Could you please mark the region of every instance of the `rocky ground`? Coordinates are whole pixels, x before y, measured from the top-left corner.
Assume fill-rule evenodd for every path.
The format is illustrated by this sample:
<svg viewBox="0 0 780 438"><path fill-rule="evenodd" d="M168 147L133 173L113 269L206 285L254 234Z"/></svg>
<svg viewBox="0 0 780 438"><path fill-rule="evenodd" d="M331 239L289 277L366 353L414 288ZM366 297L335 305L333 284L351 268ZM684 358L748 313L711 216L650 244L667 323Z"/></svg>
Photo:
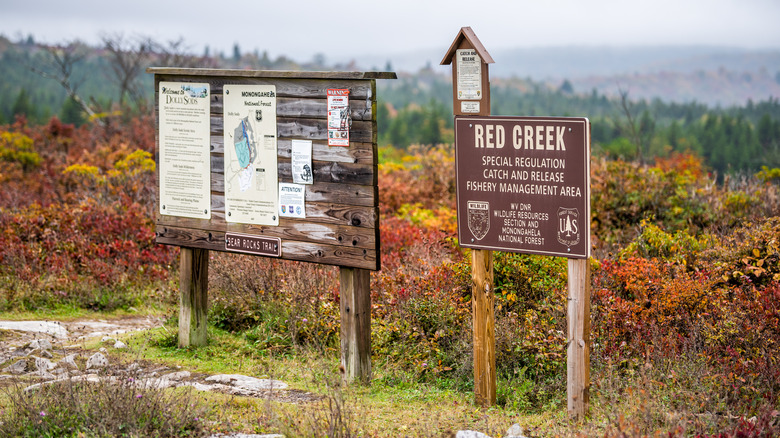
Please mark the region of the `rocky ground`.
<svg viewBox="0 0 780 438"><path fill-rule="evenodd" d="M212 391L250 397L261 397L286 402L306 402L320 399L318 395L288 388L286 382L236 374L209 375L202 373L196 373L142 360L121 363L109 361L111 351L128 348L117 336L127 332L144 330L162 325L161 319L150 317L132 317L108 321L80 320L69 322L45 321L0 321L0 385L21 383L32 387L66 379L96 381L115 379L119 376L131 375L139 385L152 386L159 388L189 386L201 391ZM99 352L89 351L83 347L86 340L100 339L103 345Z"/></svg>
<svg viewBox="0 0 780 438"><path fill-rule="evenodd" d="M298 403L319 400L319 395L288 388L286 382L236 374L207 375L140 360L112 363L110 351L124 349L128 346L116 337L121 334L158 327L163 323L159 318L147 317L129 317L110 321L102 320L80 320L69 322L47 321L0 321L0 386L20 384L29 389L63 380L101 382L112 382L132 376L138 386L160 388L190 386L200 391L211 391L249 397L260 397L285 402ZM241 438L282 437L277 435L218 434L212 438L224 437ZM85 341L99 338L104 346L97 352L84 348Z"/></svg>
<svg viewBox="0 0 780 438"><path fill-rule="evenodd" d="M109 321L103 320L80 320L69 322L45 321L0 321L0 385L22 384L29 389L63 380L101 382L111 382L131 376L139 386L161 388L190 386L200 391L210 391L249 397L261 397L283 402L302 403L319 400L321 396L303 391L291 389L282 381L235 374L207 375L149 362L141 359L128 362L110 361L111 351L128 348L117 336L134 331L139 331L161 326L163 322L157 317L129 317ZM219 434L212 437L250 438L283 437L278 435ZM475 431L458 431L453 437L460 438L491 438ZM84 348L85 341L99 338L103 345L98 352ZM506 437L523 437L522 431L517 424L507 431Z"/></svg>

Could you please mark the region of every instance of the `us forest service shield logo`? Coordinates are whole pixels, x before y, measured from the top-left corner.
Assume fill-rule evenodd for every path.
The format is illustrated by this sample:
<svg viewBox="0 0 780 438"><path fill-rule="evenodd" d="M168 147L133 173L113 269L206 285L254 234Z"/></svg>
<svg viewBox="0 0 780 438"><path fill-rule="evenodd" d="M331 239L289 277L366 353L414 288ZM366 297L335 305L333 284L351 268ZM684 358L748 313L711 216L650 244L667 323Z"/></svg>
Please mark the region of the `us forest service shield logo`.
<svg viewBox="0 0 780 438"><path fill-rule="evenodd" d="M576 245L580 242L580 230L579 213L576 208L566 208L560 207L557 214L558 220L558 225L557 238L558 242L568 247Z"/></svg>
<svg viewBox="0 0 780 438"><path fill-rule="evenodd" d="M255 120L259 122L261 122L263 118L262 115L262 110L260 109L256 109L255 112Z"/></svg>
<svg viewBox="0 0 780 438"><path fill-rule="evenodd" d="M468 227L474 237L478 240L482 240L487 234L490 228L489 203L480 201L468 201L468 212L467 216L468 220Z"/></svg>

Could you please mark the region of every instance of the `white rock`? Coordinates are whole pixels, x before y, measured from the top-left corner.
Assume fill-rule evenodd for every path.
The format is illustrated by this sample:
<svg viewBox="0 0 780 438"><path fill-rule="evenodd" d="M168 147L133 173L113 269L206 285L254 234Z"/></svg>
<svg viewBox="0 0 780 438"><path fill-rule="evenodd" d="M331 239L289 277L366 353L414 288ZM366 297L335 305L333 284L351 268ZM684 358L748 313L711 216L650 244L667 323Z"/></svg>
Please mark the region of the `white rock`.
<svg viewBox="0 0 780 438"><path fill-rule="evenodd" d="M107 367L109 363L107 358L101 353L96 353L90 357L87 361L86 365L86 369L99 368L103 368Z"/></svg>
<svg viewBox="0 0 780 438"><path fill-rule="evenodd" d="M52 380L57 379L55 375L47 371L43 370L38 370L27 374L29 376L41 377L47 380Z"/></svg>
<svg viewBox="0 0 780 438"><path fill-rule="evenodd" d="M22 374L26 372L27 365L27 361L23 359L16 361L15 363L4 368L3 371L4 372L17 375Z"/></svg>
<svg viewBox="0 0 780 438"><path fill-rule="evenodd" d="M162 376L161 378L170 380L175 381L180 381L186 378L192 377L191 376L191 372L184 370L186 371L182 371L170 373Z"/></svg>
<svg viewBox="0 0 780 438"><path fill-rule="evenodd" d="M51 350L53 348L52 344L49 340L45 339L37 339L35 340L34 340L28 344L28 348L35 349L47 350Z"/></svg>
<svg viewBox="0 0 780 438"><path fill-rule="evenodd" d="M483 433L477 431L467 430L461 430L463 431L458 431L456 435L456 438L492 438L487 435Z"/></svg>
<svg viewBox="0 0 780 438"><path fill-rule="evenodd" d="M523 434L523 429L519 424L515 423L508 429L505 435L505 438L526 438Z"/></svg>
<svg viewBox="0 0 780 438"><path fill-rule="evenodd" d="M78 366L76 362L75 363L76 354L71 354L62 358L58 363L65 368L74 369L78 369Z"/></svg>
<svg viewBox="0 0 780 438"><path fill-rule="evenodd" d="M200 391L211 391L214 387L216 385L210 385L204 384L197 382L189 382L191 383L187 383L187 385L191 386L197 390Z"/></svg>
<svg viewBox="0 0 780 438"><path fill-rule="evenodd" d="M41 371L48 371L56 367L56 364L49 360L45 358L39 357L34 357L36 370Z"/></svg>
<svg viewBox="0 0 780 438"><path fill-rule="evenodd" d="M268 379L262 379L236 374L222 374L211 376L205 379L206 381L215 382L231 385L243 389L254 391L274 389L285 389L289 386L284 382L278 380Z"/></svg>
<svg viewBox="0 0 780 438"><path fill-rule="evenodd" d="M57 322L45 321L0 321L0 329L13 330L28 332L47 334L59 339L67 338L68 334L67 329Z"/></svg>
<svg viewBox="0 0 780 438"><path fill-rule="evenodd" d="M135 386L146 389L163 389L175 386L177 385L177 382L171 380L160 378L148 378L146 379L140 379L135 382Z"/></svg>
<svg viewBox="0 0 780 438"><path fill-rule="evenodd" d="M106 342L114 342L117 340L109 336L105 336L101 338L101 342L105 343Z"/></svg>
<svg viewBox="0 0 780 438"><path fill-rule="evenodd" d="M127 347L127 345L123 342L118 340L114 343L113 347L116 349L126 349Z"/></svg>

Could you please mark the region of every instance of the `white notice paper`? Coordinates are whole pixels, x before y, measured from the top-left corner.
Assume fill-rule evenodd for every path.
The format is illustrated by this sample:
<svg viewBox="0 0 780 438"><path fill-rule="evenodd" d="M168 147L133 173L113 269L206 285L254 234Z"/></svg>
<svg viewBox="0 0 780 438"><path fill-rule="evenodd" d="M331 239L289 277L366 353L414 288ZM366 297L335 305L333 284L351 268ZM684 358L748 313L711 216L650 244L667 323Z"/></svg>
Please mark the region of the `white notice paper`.
<svg viewBox="0 0 780 438"><path fill-rule="evenodd" d="M279 183L279 215L285 217L306 218L305 207L305 186L303 185L286 183Z"/></svg>
<svg viewBox="0 0 780 438"><path fill-rule="evenodd" d="M459 100L480 100L482 96L481 58L475 49L458 49L456 58L457 62L457 96Z"/></svg>
<svg viewBox="0 0 780 438"><path fill-rule="evenodd" d="M297 184L313 184L312 161L312 142L309 140L292 140L292 166L293 182Z"/></svg>
<svg viewBox="0 0 780 438"><path fill-rule="evenodd" d="M159 86L159 181L160 193L159 214L201 219L211 219L210 171L210 88L208 83L181 83L160 81Z"/></svg>
<svg viewBox="0 0 780 438"><path fill-rule="evenodd" d="M251 85L225 84L224 89L224 164L226 221L248 224L269 225L278 225L277 162L276 99L275 85Z"/></svg>

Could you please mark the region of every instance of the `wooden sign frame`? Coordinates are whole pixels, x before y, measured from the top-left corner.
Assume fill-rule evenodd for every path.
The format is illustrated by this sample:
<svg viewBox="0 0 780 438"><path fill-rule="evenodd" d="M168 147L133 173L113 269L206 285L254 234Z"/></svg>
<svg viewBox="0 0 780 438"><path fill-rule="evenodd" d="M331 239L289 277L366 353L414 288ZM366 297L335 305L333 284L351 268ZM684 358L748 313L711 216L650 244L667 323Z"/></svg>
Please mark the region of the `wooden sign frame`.
<svg viewBox="0 0 780 438"><path fill-rule="evenodd" d="M395 72L300 72L161 68L149 68L147 72L155 74L155 90L162 81L208 83L211 89L210 116L210 145L211 218L206 220L156 214L157 242L174 246L233 252L225 243L225 233L231 233L281 239L281 259L302 261L372 270L381 269L379 233L376 126L376 79L393 79ZM224 84L274 84L277 90L278 168L279 182L293 183L291 169L291 143L293 139L312 140L313 183L305 186L306 219L280 217L278 226L241 224L225 221L224 177L223 102L222 92ZM329 147L327 143L327 89L350 89L351 136L349 147ZM156 110L159 124L159 96L156 96ZM159 164L159 137L157 159Z"/></svg>
<svg viewBox="0 0 780 438"><path fill-rule="evenodd" d="M381 269L378 197L376 98L376 79L396 79L394 72L316 72L165 68L151 67L146 71L155 75L156 153L158 185L156 225L156 243L181 246L179 343L181 347L206 345L208 250L233 252L339 266L341 290L341 360L346 369L345 380L370 380L370 272ZM304 185L305 217L278 217L278 224L243 223L226 220L225 145L225 122L224 93L226 85L262 87L273 90L275 139L278 179L269 182L275 190L279 183L293 183L292 144L294 140L311 141L311 175L314 183ZM208 98L208 140L210 147L207 163L203 163L208 169L208 207L200 210L206 217L161 214L160 117L160 83L169 84L193 84L178 87ZM349 94L348 111L340 111L348 130L348 147L329 147L329 125L328 89Z"/></svg>

